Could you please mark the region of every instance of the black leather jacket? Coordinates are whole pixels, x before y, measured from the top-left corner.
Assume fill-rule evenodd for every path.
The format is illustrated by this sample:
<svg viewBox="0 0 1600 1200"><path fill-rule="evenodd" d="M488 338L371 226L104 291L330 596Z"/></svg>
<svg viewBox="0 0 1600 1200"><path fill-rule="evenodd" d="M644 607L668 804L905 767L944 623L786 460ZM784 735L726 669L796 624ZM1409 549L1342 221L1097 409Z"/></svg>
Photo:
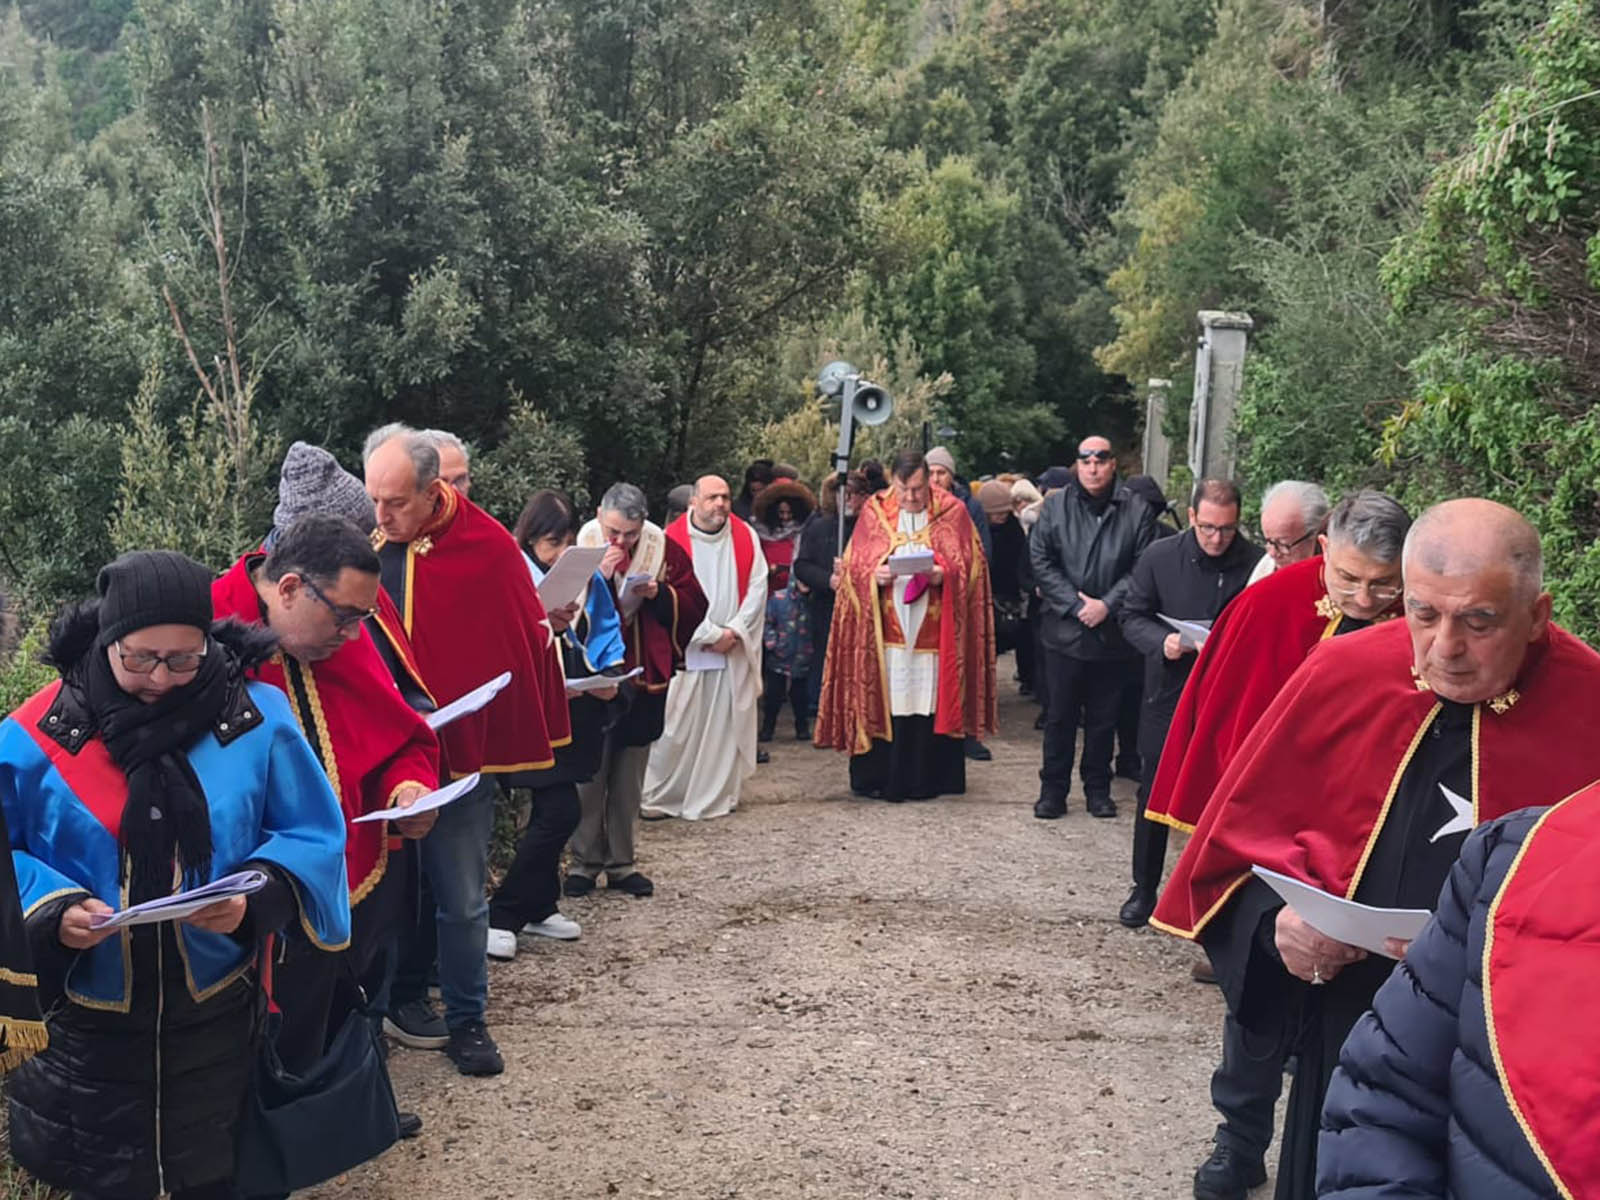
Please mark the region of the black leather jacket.
<svg viewBox="0 0 1600 1200"><path fill-rule="evenodd" d="M1119 482L1101 514L1097 512L1090 498L1076 486L1064 488L1046 498L1030 541L1030 559L1037 588L1041 597L1041 639L1047 648L1080 659L1130 659L1138 654L1122 637L1117 618L1138 555L1157 537L1156 512L1151 505ZM1100 599L1111 609L1106 621L1091 629L1077 620L1083 606L1079 593Z"/></svg>

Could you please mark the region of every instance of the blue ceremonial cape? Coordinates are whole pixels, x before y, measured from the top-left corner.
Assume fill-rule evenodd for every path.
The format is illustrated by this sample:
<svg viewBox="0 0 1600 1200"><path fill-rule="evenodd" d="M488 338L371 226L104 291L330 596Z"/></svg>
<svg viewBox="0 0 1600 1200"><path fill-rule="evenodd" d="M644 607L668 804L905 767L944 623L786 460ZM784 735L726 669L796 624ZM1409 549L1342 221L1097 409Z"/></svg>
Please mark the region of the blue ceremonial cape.
<svg viewBox="0 0 1600 1200"><path fill-rule="evenodd" d="M338 800L279 689L250 682L248 692L264 721L224 746L210 730L185 750L210 809L213 846L211 880L232 873L254 859L282 870L295 894L303 934L317 947L334 951L348 945L350 921L344 854L345 822ZM62 685L58 682L44 688L0 724L0 791L24 915L65 894L86 892L118 909L126 906L115 828L126 796L126 780L96 736L74 755L35 728ZM77 956L65 979L68 998L86 1007L128 1011L131 932L127 929ZM228 936L178 924L176 931L191 995L202 1001L222 990L251 965L255 949Z"/></svg>
<svg viewBox="0 0 1600 1200"><path fill-rule="evenodd" d="M564 634L568 644L578 652L591 674L597 674L610 668L622 665L626 652L619 614L608 582L596 572L588 588L584 608L587 621L587 636L580 643L571 627ZM533 558L525 554L535 585L541 583L547 573Z"/></svg>

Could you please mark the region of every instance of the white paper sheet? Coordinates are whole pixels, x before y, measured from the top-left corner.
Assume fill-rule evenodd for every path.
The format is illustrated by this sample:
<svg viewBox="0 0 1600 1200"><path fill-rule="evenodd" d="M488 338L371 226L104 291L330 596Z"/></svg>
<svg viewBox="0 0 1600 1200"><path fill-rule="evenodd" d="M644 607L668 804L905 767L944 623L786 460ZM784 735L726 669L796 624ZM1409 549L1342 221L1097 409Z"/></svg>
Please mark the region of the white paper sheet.
<svg viewBox="0 0 1600 1200"><path fill-rule="evenodd" d="M727 666L727 656L692 643L685 652L685 670L692 671L724 670Z"/></svg>
<svg viewBox="0 0 1600 1200"><path fill-rule="evenodd" d="M444 807L468 792L479 783L480 777L479 773L474 773L435 791L418 798L411 806L404 808L394 807L353 818L351 823L364 823L387 820L397 820L420 815L432 810Z"/></svg>
<svg viewBox="0 0 1600 1200"><path fill-rule="evenodd" d="M198 888L135 905L115 913L91 918L90 927L95 930L117 928L179 920L220 901L260 890L269 881L266 874L254 869L231 874Z"/></svg>
<svg viewBox="0 0 1600 1200"><path fill-rule="evenodd" d="M1306 923L1326 937L1385 956L1384 939L1395 938L1408 941L1414 939L1433 914L1424 909L1391 909L1368 906L1333 895L1285 875L1257 865L1253 872L1270 885Z"/></svg>
<svg viewBox="0 0 1600 1200"><path fill-rule="evenodd" d="M561 608L575 601L584 593L606 552L606 547L589 547L569 546L557 559L538 587L540 598L547 612Z"/></svg>
<svg viewBox="0 0 1600 1200"><path fill-rule="evenodd" d="M428 726L436 731L456 720L482 708L511 681L512 672L506 671L425 717Z"/></svg>
<svg viewBox="0 0 1600 1200"><path fill-rule="evenodd" d="M1197 649L1203 648L1210 631L1211 622L1200 620L1184 620L1171 617L1164 614L1157 614L1159 618L1180 634L1182 644Z"/></svg>
<svg viewBox="0 0 1600 1200"><path fill-rule="evenodd" d="M625 578L618 601L619 610L624 617L631 617L644 601L642 593L643 587L654 579L653 575L646 573L629 575Z"/></svg>
<svg viewBox="0 0 1600 1200"><path fill-rule="evenodd" d="M565 685L568 692L584 693L603 690L608 687L617 685L624 681L642 674L642 668L637 667L621 675L609 675L601 674L575 679L566 680Z"/></svg>
<svg viewBox="0 0 1600 1200"><path fill-rule="evenodd" d="M931 550L920 548L891 554L887 561L891 574L895 576L910 576L924 573L932 570L935 564L935 557Z"/></svg>

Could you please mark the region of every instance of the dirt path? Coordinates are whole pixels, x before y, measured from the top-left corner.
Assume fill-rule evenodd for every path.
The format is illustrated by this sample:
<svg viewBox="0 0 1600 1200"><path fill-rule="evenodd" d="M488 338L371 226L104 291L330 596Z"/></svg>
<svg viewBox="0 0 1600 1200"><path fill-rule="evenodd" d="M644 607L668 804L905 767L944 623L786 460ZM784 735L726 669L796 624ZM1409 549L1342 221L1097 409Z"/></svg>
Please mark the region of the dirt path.
<svg viewBox="0 0 1600 1200"><path fill-rule="evenodd" d="M781 740L735 816L701 825L672 822L645 825L640 858L658 893L644 902L605 895L564 904L585 928L580 943L557 945L525 937L515 963L491 965L490 1025L508 1059L497 1080L464 1080L440 1053L395 1051L396 1091L427 1120L423 1136L316 1194L321 1200L414 1197L741 1197L1069 1198L1080 1200L1186 1197L1214 1124L1206 1090L1220 1031L1220 995L1187 980L1195 950L1161 934L1125 932L1114 917L1125 894L1133 787L1118 780L1119 819L1090 820L1075 796L1070 817L1050 824L1033 819L1039 735L1030 729L1035 709L1006 691L993 763L971 765L964 799L894 806L848 798L842 758Z"/></svg>

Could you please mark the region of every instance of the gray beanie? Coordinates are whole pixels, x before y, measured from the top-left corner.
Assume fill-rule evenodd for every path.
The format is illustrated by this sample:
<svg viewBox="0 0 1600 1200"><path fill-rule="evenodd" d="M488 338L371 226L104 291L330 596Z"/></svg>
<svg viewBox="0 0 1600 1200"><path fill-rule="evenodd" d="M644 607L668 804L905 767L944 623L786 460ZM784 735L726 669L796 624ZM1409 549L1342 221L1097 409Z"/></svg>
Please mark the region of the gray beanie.
<svg viewBox="0 0 1600 1200"><path fill-rule="evenodd" d="M274 512L274 527L279 530L285 529L303 515L317 513L339 516L350 520L364 533L370 533L376 523L374 508L362 482L342 468L327 450L296 440L287 452L280 472L279 501Z"/></svg>

